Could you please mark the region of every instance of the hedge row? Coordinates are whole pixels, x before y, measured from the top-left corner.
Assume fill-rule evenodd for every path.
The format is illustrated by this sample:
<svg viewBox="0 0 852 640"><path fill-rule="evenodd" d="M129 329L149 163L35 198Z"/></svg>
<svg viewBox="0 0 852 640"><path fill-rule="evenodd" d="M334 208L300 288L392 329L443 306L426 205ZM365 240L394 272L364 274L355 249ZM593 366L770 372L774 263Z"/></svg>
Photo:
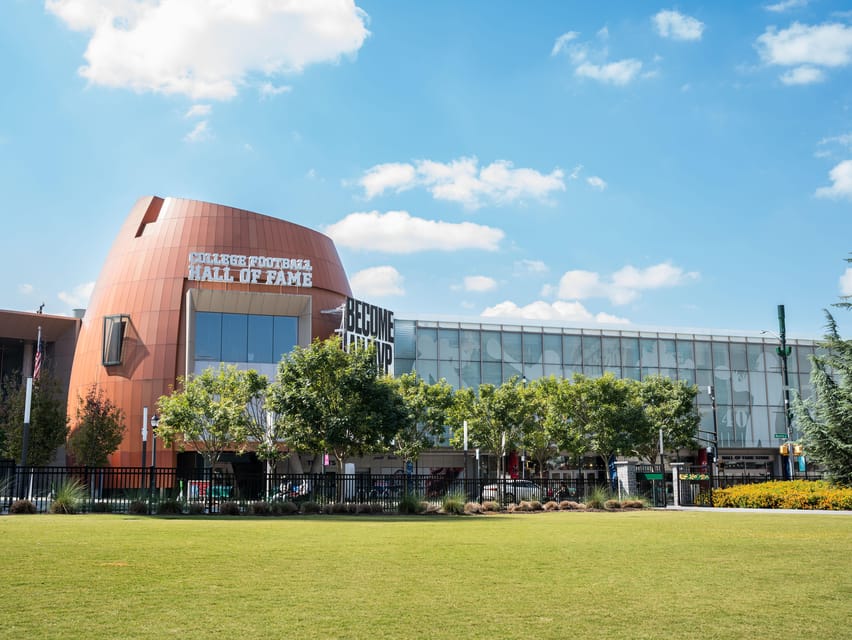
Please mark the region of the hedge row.
<svg viewBox="0 0 852 640"><path fill-rule="evenodd" d="M720 507L820 510L852 510L852 488L841 488L822 481L792 480L794 481L777 481L755 484L740 485L713 491L713 506Z"/></svg>

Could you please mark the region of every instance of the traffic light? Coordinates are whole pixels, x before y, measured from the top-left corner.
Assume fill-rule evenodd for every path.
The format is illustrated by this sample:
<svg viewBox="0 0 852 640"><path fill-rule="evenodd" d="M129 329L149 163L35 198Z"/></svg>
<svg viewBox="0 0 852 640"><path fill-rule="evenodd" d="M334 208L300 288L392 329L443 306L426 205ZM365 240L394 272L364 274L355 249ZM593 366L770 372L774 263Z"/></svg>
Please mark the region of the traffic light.
<svg viewBox="0 0 852 640"><path fill-rule="evenodd" d="M795 444L793 448L794 454L794 455L799 456L803 455L803 446L800 444Z"/></svg>
<svg viewBox="0 0 852 640"><path fill-rule="evenodd" d="M786 444L784 444L779 447L779 454L783 456L787 456L788 454L788 448Z"/></svg>

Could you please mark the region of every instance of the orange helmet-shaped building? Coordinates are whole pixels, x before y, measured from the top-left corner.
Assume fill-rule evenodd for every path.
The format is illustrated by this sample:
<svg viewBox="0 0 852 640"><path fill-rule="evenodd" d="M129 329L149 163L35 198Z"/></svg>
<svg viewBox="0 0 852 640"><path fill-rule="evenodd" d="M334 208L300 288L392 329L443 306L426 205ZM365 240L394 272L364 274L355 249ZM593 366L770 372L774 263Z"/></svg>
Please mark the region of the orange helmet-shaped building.
<svg viewBox="0 0 852 640"><path fill-rule="evenodd" d="M158 397L169 392L177 378L223 361L243 363L264 373L274 374L276 362L295 345L307 346L314 337L329 337L339 326L341 316L322 312L340 307L351 294L348 281L332 240L318 232L275 218L215 204L174 198L144 197L136 203L114 243L95 286L78 338L69 387L69 413L73 423L79 399L94 384L125 412L125 439L111 459L112 466L139 466L142 462L142 433L146 410L153 415ZM175 466L175 452L157 444L158 465Z"/></svg>

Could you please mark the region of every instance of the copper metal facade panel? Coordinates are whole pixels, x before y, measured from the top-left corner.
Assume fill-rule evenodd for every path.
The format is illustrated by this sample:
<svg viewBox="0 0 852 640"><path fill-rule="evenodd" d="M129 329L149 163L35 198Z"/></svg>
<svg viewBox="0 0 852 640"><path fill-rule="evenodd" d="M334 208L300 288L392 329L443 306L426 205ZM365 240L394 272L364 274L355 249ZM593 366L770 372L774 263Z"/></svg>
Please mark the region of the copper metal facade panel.
<svg viewBox="0 0 852 640"><path fill-rule="evenodd" d="M320 312L340 305L351 292L346 275L331 239L315 231L272 217L210 203L172 198L144 197L133 207L110 251L94 289L80 330L71 375L68 406L73 425L78 395L83 395L91 385L98 385L125 413L127 429L123 443L110 460L114 466L138 466L141 462L143 405L153 413L157 398L167 392L178 376L184 375L186 340L184 305L188 288L308 295L312 298L311 337L328 337L337 327L337 318ZM309 288L216 282L187 281L189 253L194 251L311 259L313 267L313 286ZM106 368L101 363L103 317L120 314L130 315L130 325L124 344L123 364ZM157 465L175 465L175 453L158 445Z"/></svg>

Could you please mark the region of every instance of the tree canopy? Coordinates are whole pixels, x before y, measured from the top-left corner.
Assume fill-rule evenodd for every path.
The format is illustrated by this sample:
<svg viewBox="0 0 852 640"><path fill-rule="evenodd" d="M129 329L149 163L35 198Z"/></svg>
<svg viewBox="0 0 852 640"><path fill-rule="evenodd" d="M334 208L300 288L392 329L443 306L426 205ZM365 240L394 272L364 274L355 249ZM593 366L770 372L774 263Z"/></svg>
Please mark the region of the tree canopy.
<svg viewBox="0 0 852 640"><path fill-rule="evenodd" d="M34 379L32 393L27 464L33 466L46 465L52 462L58 448L65 443L69 427L64 392L58 380L48 371L43 371L38 379ZM26 393L26 382L15 376L8 376L3 380L0 392L0 430L4 431L3 446L0 456L21 460L23 437L23 427Z"/></svg>
<svg viewBox="0 0 852 640"><path fill-rule="evenodd" d="M404 461L413 461L418 459L423 450L431 446L436 438L442 435L454 400L453 388L443 379L436 383L429 384L413 373L403 374L391 380L395 388L402 398L408 415L407 419L401 423L401 427L394 436L393 449Z"/></svg>
<svg viewBox="0 0 852 640"><path fill-rule="evenodd" d="M120 446L125 431L124 412L103 394L103 390L94 385L87 391L85 398L79 396L76 418L76 427L68 440L68 449L77 464L96 467L107 465L109 456Z"/></svg>

